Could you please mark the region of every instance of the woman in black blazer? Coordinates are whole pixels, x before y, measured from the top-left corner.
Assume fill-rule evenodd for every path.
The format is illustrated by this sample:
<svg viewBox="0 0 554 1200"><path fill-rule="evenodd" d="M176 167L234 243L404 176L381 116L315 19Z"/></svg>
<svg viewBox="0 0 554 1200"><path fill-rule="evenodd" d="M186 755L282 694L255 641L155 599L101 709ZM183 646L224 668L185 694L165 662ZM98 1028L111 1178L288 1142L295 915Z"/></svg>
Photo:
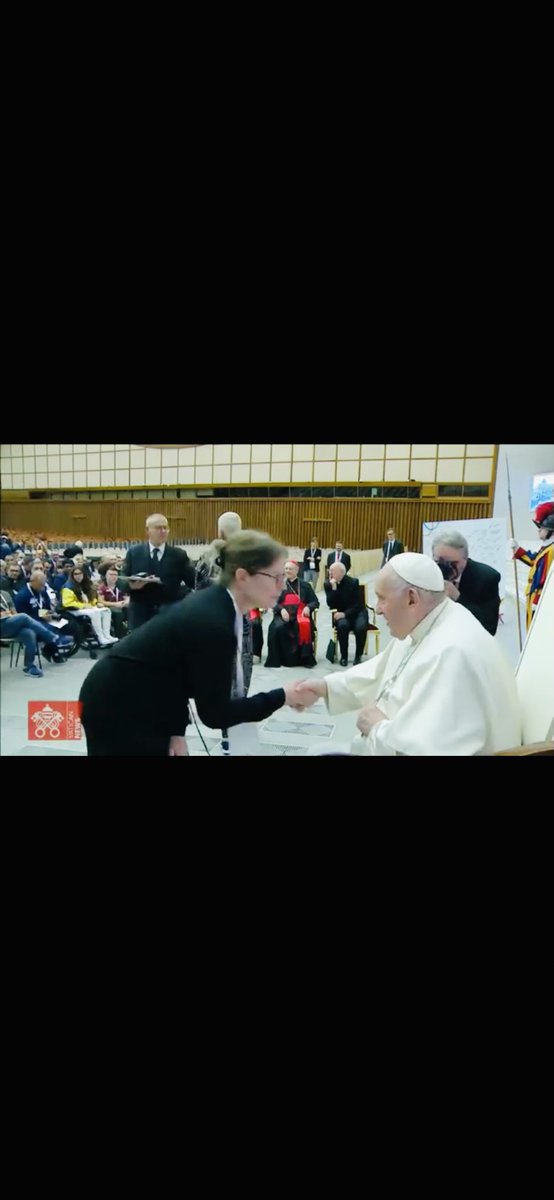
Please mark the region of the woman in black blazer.
<svg viewBox="0 0 554 1200"><path fill-rule="evenodd" d="M82 717L90 756L179 756L188 754L185 741L189 698L194 698L202 722L215 729L226 729L238 723L263 720L286 703L295 705L296 683L248 698L241 696L241 665L237 639L242 636L242 615L252 607L273 608L283 587L286 550L267 535L254 531L245 531L232 537L221 551L221 577L213 587L195 593L129 635L92 668L81 689Z"/></svg>

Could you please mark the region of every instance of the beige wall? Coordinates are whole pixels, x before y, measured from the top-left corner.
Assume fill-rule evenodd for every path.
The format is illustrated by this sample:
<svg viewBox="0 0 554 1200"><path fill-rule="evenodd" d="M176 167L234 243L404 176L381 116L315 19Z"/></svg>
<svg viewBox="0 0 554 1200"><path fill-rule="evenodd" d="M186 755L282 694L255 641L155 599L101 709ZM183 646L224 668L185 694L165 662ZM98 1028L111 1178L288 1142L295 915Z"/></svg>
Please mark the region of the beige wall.
<svg viewBox="0 0 554 1200"><path fill-rule="evenodd" d="M213 444L182 448L147 448L134 444L7 444L0 447L3 491L62 488L133 488L171 486L201 488L226 485L311 484L403 483L412 480L424 483L490 483L494 476L495 447L491 444Z"/></svg>

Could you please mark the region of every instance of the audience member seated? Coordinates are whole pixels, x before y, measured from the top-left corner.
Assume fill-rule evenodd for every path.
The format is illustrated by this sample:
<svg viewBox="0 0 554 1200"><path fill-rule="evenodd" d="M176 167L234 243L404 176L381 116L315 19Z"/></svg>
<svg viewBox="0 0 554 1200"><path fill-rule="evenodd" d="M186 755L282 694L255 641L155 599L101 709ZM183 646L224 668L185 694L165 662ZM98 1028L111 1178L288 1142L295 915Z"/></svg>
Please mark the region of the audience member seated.
<svg viewBox="0 0 554 1200"><path fill-rule="evenodd" d="M67 585L68 575L74 564L70 562L58 563L50 573L48 579L50 585L59 599L63 587Z"/></svg>
<svg viewBox="0 0 554 1200"><path fill-rule="evenodd" d="M116 566L108 566L103 580L98 587L98 597L111 612L114 633L118 639L124 637L128 631L127 623L125 617L125 611L129 602L129 597L121 592L117 586L118 572Z"/></svg>
<svg viewBox="0 0 554 1200"><path fill-rule="evenodd" d="M46 574L48 583L51 584L52 580L58 569L59 556L54 553L50 558L46 566Z"/></svg>
<svg viewBox="0 0 554 1200"><path fill-rule="evenodd" d="M70 571L67 582L61 593L61 601L64 612L69 612L80 619L86 616L90 619L94 632L100 645L105 646L115 643L119 639L110 635L111 619L111 611L99 604L94 587L79 566L73 566Z"/></svg>
<svg viewBox="0 0 554 1200"><path fill-rule="evenodd" d="M311 585L298 579L298 562L290 560L285 564L285 584L274 610L274 618L268 630L268 656L265 667L300 666L312 667L316 665L313 649L314 635L313 614L319 607L319 602Z"/></svg>
<svg viewBox="0 0 554 1200"><path fill-rule="evenodd" d="M3 637L19 641L24 647L24 664L23 669L25 674L36 677L42 677L43 672L34 662L37 652L37 641L45 642L45 647L43 653L48 657L47 650L55 662L59 660L53 656L58 647L66 644L72 640L63 637L48 628L47 624L36 620L25 613L17 614L10 594L2 591L0 595L0 629Z"/></svg>
<svg viewBox="0 0 554 1200"><path fill-rule="evenodd" d="M79 540L72 543L65 547L64 554L64 559L74 559L76 555L82 554L83 550L83 542Z"/></svg>
<svg viewBox="0 0 554 1200"><path fill-rule="evenodd" d="M17 593L24 585L28 581L25 573L18 562L13 558L7 560L6 573L2 580L2 589L10 593L13 600Z"/></svg>
<svg viewBox="0 0 554 1200"><path fill-rule="evenodd" d="M43 569L35 569L32 573L31 578L16 595L14 601L17 612L26 614L48 629L51 621L56 619L58 615L56 611L56 598L46 584L46 577ZM43 652L45 658L49 661L62 664L66 661L57 648L46 645ZM60 634L58 646L70 646L73 642L73 638L65 634Z"/></svg>
<svg viewBox="0 0 554 1200"><path fill-rule="evenodd" d="M89 580L92 580L93 567L90 561L86 559L83 554L78 554L74 556L73 561L74 565L80 567Z"/></svg>
<svg viewBox="0 0 554 1200"><path fill-rule="evenodd" d="M47 564L39 558L34 560L31 567L28 578L24 582L29 584L33 575L37 571L41 572L44 576L44 587L50 596L53 608L55 608L57 604L57 597L48 580Z"/></svg>
<svg viewBox="0 0 554 1200"><path fill-rule="evenodd" d="M3 532L0 536L0 558L4 558L12 554L13 554L15 548L13 543L7 532Z"/></svg>
<svg viewBox="0 0 554 1200"><path fill-rule="evenodd" d="M21 544L14 539L8 536L0 543L0 552L1 550L0 558L3 559L24 554L24 550Z"/></svg>
<svg viewBox="0 0 554 1200"><path fill-rule="evenodd" d="M329 567L329 580L324 583L328 607L335 609L334 620L339 643L342 667L348 664L348 640L350 632L354 632L356 640L356 653L354 665L358 665L361 661L369 623L368 612L363 602L363 594L357 578L348 576L344 564L337 561Z"/></svg>
<svg viewBox="0 0 554 1200"><path fill-rule="evenodd" d="M115 567L119 570L118 564L120 560L115 552L107 552L102 559L99 560L98 565L98 570L103 582L107 571L110 567Z"/></svg>
<svg viewBox="0 0 554 1200"><path fill-rule="evenodd" d="M74 564L72 560L64 561L61 568L61 572L64 577L64 581L59 589L55 589L61 591L65 585L66 586L69 579L70 574L74 567Z"/></svg>
<svg viewBox="0 0 554 1200"><path fill-rule="evenodd" d="M42 541L36 541L33 551L34 558L40 560L44 565L51 561L51 556L47 548L47 545Z"/></svg>
<svg viewBox="0 0 554 1200"><path fill-rule="evenodd" d="M14 598L15 607L19 613L26 613L34 619L47 623L55 613L55 605L51 600L51 589L46 589L46 573L42 567L35 567L32 572L30 577L17 592Z"/></svg>

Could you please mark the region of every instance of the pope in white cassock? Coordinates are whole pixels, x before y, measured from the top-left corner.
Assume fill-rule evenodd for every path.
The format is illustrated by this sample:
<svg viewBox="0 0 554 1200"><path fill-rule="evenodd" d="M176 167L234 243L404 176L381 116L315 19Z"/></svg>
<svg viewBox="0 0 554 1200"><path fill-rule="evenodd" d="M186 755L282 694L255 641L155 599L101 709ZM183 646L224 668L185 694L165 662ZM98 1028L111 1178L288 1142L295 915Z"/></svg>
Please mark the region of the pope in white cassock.
<svg viewBox="0 0 554 1200"><path fill-rule="evenodd" d="M396 555L377 575L375 589L377 599L376 612L384 616L393 638L383 653L355 668L297 684L299 703L308 704L323 696L331 714L358 709L358 732L350 749L350 753L373 756L463 756L486 755L521 744L521 721L514 674L497 643L469 611L445 596L443 575L433 559L413 552Z"/></svg>

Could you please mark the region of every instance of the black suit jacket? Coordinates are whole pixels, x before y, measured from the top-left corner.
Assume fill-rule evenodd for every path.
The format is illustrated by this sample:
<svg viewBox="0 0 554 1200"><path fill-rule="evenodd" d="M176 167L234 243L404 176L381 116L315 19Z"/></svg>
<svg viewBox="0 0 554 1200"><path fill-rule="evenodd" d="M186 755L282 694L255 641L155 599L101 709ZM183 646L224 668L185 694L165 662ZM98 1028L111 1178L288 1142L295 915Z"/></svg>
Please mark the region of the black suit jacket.
<svg viewBox="0 0 554 1200"><path fill-rule="evenodd" d="M166 545L162 560L156 564L152 562L149 544L145 543L130 548L127 553L118 584L122 591L129 591L131 604L151 613L155 612L161 605L173 603L182 598L180 586L182 580L190 588L194 588L195 572L185 551L179 548ZM161 584L149 584L137 591L127 588L126 577L142 572L158 575L162 580Z"/></svg>
<svg viewBox="0 0 554 1200"><path fill-rule="evenodd" d="M341 553L340 562L342 562L345 567L347 572L350 570L351 564L351 558L346 552L342 551ZM332 564L336 561L336 551L332 551L328 556L327 561L327 568L329 569Z"/></svg>
<svg viewBox="0 0 554 1200"><path fill-rule="evenodd" d="M334 591L329 580L324 584L328 607L344 613L349 621L354 620L358 613L364 611L364 606L358 578L345 576Z"/></svg>
<svg viewBox="0 0 554 1200"><path fill-rule="evenodd" d="M389 544L387 540L383 545L383 556L381 566L382 567L394 556L404 552L404 544L398 540L394 540L391 553L388 559L386 557Z"/></svg>
<svg viewBox="0 0 554 1200"><path fill-rule="evenodd" d="M202 721L214 729L228 728L238 723L263 720L284 704L285 694L282 688L248 698L231 699L236 651L235 608L227 590L217 584L191 596L121 640L94 666L85 679L80 696L83 703L83 723L87 731L128 740L130 730L135 738L142 734L168 738L185 733L188 718L188 699L194 698Z"/></svg>
<svg viewBox="0 0 554 1200"><path fill-rule="evenodd" d="M460 595L457 602L468 609L491 635L495 635L498 626L500 602L499 587L501 576L496 570L487 565L468 559L467 563L458 585Z"/></svg>

